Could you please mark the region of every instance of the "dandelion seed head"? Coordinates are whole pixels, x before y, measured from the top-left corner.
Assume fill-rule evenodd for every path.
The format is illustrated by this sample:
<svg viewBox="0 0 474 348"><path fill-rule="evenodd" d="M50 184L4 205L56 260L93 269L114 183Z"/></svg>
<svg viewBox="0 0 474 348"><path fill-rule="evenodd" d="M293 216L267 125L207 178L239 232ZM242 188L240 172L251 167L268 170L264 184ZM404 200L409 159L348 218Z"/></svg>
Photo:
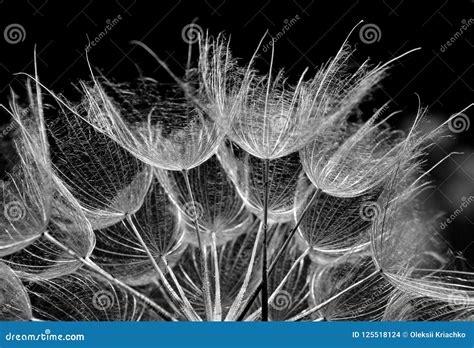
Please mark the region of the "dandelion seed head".
<svg viewBox="0 0 474 348"><path fill-rule="evenodd" d="M57 103L44 108L37 75L35 90L27 83L30 105L24 110L14 97L9 108L16 128L13 135L17 162L0 183L0 257L0 320L146 321L151 320L242 320L249 321L266 320L469 320L473 318L474 288L471 272L457 268L458 258L437 232L437 213L426 212L419 197L429 184L423 158L435 138L455 117L425 135L420 125L425 113L421 108L406 135L386 125L394 113L382 118L386 104L365 121L352 117L360 104L377 86L393 61L372 67L367 60L354 68L351 49L345 42L335 56L312 73L307 69L295 79L273 66L274 49L268 71L263 73L254 67L259 48L246 66L232 56L229 42L222 34L214 38L202 33L189 49L188 66L180 79L143 43L139 42L174 79L172 86L145 77L121 84L99 77L80 83L81 101L75 104L48 90ZM191 60L197 48L199 57Z"/></svg>
<svg viewBox="0 0 474 348"><path fill-rule="evenodd" d="M12 95L9 112L17 129L13 142L18 161L9 172L6 179L0 181L1 204L0 225L3 229L0 233L0 255L4 256L13 253L34 242L44 231L50 217L52 204L53 186L51 178L49 147L46 136L45 130L41 91L32 89L31 81L26 84L30 107L26 109L20 106L16 96Z"/></svg>

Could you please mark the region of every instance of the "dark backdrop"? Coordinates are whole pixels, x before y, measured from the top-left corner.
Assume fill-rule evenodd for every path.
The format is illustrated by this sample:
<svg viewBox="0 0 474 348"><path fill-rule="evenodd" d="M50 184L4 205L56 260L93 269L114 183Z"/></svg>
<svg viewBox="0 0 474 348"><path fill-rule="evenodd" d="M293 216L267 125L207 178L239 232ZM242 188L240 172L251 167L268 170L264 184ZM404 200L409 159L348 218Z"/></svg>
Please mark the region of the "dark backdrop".
<svg viewBox="0 0 474 348"><path fill-rule="evenodd" d="M9 87L21 92L23 77L13 75L20 71L33 73L33 49L36 44L39 73L43 83L58 92L74 94L70 83L90 76L84 54L89 41L97 42L89 51L90 63L108 77L123 80L138 76L140 70L144 75L163 78L163 71L141 48L131 45L129 40L139 40L147 44L179 74L185 64L188 46L182 39L182 29L191 22L214 35L223 30L230 36L234 55L249 59L265 31L278 38L275 48L275 67L285 67L290 76L296 76L307 67L315 68L334 55L349 32L362 19L372 27L374 36L361 36L361 25L352 34L350 42L357 50L352 63L356 64L369 56L373 62L388 60L414 47L422 47L422 50L407 56L394 65L391 76L384 81L382 87L365 107L368 111L390 100L393 108L404 112L393 121L396 126L406 129L413 120L418 106L417 92L423 105L429 107L428 127L433 127L473 102L474 68L474 2L470 0L420 1L397 0L323 1L312 0L266 1L208 0L204 1L134 0L98 1L0 0L0 79L0 104L8 103ZM474 204L462 208L463 201L474 195L474 164L472 132L469 128L474 110L469 109L462 114L464 125L461 131L451 132L453 137L439 140L430 153L427 169L451 151L464 152L447 160L432 172L433 190L424 197L427 209L440 210L448 216L458 211L457 217L441 231L457 251L467 256L469 262L474 266ZM8 131L1 134L4 165L8 156ZM7 116L1 113L2 123L8 125ZM108 25L107 33L101 34Z"/></svg>

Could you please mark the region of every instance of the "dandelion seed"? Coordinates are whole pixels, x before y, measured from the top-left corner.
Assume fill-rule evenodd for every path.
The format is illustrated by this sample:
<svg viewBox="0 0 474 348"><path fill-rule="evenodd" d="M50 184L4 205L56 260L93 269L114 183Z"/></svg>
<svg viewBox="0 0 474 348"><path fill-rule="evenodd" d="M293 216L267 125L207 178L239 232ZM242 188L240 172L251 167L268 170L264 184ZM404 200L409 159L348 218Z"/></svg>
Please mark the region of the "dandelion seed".
<svg viewBox="0 0 474 348"><path fill-rule="evenodd" d="M307 69L303 72L296 85L289 84L282 70L273 77L271 64L268 76L261 77L248 66L246 74L242 77L241 88L237 94L234 89L229 97L227 112L232 112L232 127L228 136L243 149L254 156L263 159L273 159L285 156L297 151L309 143L328 124L340 123L347 115L350 110L359 103L383 76L385 68L381 67L370 69L367 62L363 63L353 75L348 75L346 65L351 53L345 43L335 57L320 68L313 78L306 79Z"/></svg>
<svg viewBox="0 0 474 348"><path fill-rule="evenodd" d="M378 276L352 289L320 309L314 318L323 318L329 321L379 321L383 315L386 306L393 289L389 282L380 274ZM374 271L374 265L368 256L351 257L346 257L331 264L326 265L317 269L312 276L311 301L312 305L316 306L339 294L351 285L368 276Z"/></svg>
<svg viewBox="0 0 474 348"><path fill-rule="evenodd" d="M248 210L262 218L264 213L264 176L263 161L249 154L234 146L223 147L219 150L219 157L226 171L246 205ZM268 200L267 210L268 218L271 223L290 221L295 208L294 198L298 177L301 171L301 165L297 154L293 154L285 157L269 161L268 178Z"/></svg>
<svg viewBox="0 0 474 348"><path fill-rule="evenodd" d="M194 67L190 53L183 79L178 78L149 48L140 43L170 75L175 82L172 88L147 77L121 84L94 77L91 83L81 82L82 101L76 105L52 93L62 117L49 124L47 135L38 77L35 92L27 83L30 107L24 110L13 98L10 111L18 134L15 145L19 163L2 183L3 194L0 203L0 320L137 321L160 320L216 321L385 320L473 320L474 297L473 272L455 269L458 260L436 233L438 222L435 214L424 214L418 195L427 188L426 176L433 170L422 171L423 153L462 110L433 131L422 135L420 126L425 112L420 110L407 136L385 125L390 116L380 120L388 105L376 111L365 123L351 120L352 113L383 77L391 62L373 67L364 61L355 72L348 67L352 53L346 42L330 61L311 75L305 70L294 84L283 71L273 71L273 50L268 74L262 74L253 67L259 48L246 66L231 56L229 42L220 34L216 39L200 34L198 63Z"/></svg>
<svg viewBox="0 0 474 348"><path fill-rule="evenodd" d="M217 245L220 245L232 239L249 227L253 219L245 208L244 204L232 182L227 176L217 157L213 157L199 166L189 170L188 174L191 187L193 192L194 202L190 202L185 181L180 173L157 170L158 177L178 209L183 213L184 221L189 232L184 237L186 241L197 245L195 232L189 230L193 228L193 220L196 214L203 233L203 244L211 245L211 233L215 234Z"/></svg>
<svg viewBox="0 0 474 348"><path fill-rule="evenodd" d="M275 267L275 271L269 276L269 291L270 295L269 300L269 320L274 321L284 321L309 308L309 277L311 266L310 260L307 256L307 252L302 252L295 243L285 250L284 256L278 262ZM277 231L272 236L269 249L270 255L280 248L285 236L290 231L289 224L282 229ZM262 312L258 309L261 305L258 298L254 304L253 308L254 312L245 319L247 320L257 320Z"/></svg>
<svg viewBox="0 0 474 348"><path fill-rule="evenodd" d="M148 164L162 169L179 171L188 170L204 162L213 155L225 135L224 130L226 122L221 118L217 121L212 109L207 106L209 103L203 86L206 82L200 80L200 72L208 67L204 65L205 59L201 59L200 66L195 70L187 70L185 82L180 82L180 86L169 89L167 94L159 93L159 88L165 87L152 79L141 80L134 84L113 84L103 78L103 82L95 79L92 85L82 83L85 96L84 102L88 111L86 120L99 130L111 138L139 159ZM226 70L226 61L221 62L219 56L213 56L220 61L211 61L221 69ZM169 71L166 65L153 53L146 47L159 63Z"/></svg>
<svg viewBox="0 0 474 348"><path fill-rule="evenodd" d="M474 298L474 284L469 273L449 269L450 260L446 259L440 264L441 257L432 255L440 252L437 248L443 244L439 242L440 237L434 232L438 225L433 219L423 218L413 188L402 181L402 188L396 186L386 194L384 206L386 207L383 213L372 226L372 248L374 252L374 262L382 269L385 276L395 287L416 296L430 298L443 301L449 296L453 301L463 301L468 305L472 305ZM396 181L400 184L400 178ZM415 180L412 184L419 181Z"/></svg>
<svg viewBox="0 0 474 348"><path fill-rule="evenodd" d="M187 83L179 80L169 69L149 48L140 43L138 44L149 51L159 64L163 66L179 84L181 90L173 90L174 93L181 92L179 96L165 98L152 94L157 103L148 106L148 110L144 112L134 105L150 96L149 91L141 89L131 91L108 84L124 101L132 106L132 112L126 113L124 107L116 102L106 94L104 87L95 80L92 87L82 84L85 95L88 112L88 121L105 134L114 140L143 162L158 168L183 172L190 197L190 201L194 201L189 185L188 170L193 168L206 161L215 153L225 134L222 130L222 121L215 122L216 117L211 116L212 110L206 107L207 102L199 84L195 87L192 80L193 72L188 70L186 74ZM196 237L201 250L201 254L204 255L198 221L194 218ZM211 317L209 293L206 287L206 293L207 316ZM209 282L208 270L204 267L203 272L206 276L205 287ZM204 259L201 264L205 266Z"/></svg>
<svg viewBox="0 0 474 348"><path fill-rule="evenodd" d="M310 145L301 151L302 162L306 173L316 187L331 195L341 197L354 197L371 191L388 179L402 156L408 156L408 153L403 153L406 149L404 139L398 131L393 131L380 124L373 125L379 113L377 113L365 125L350 124L343 127L328 129Z"/></svg>
<svg viewBox="0 0 474 348"><path fill-rule="evenodd" d="M0 321L28 321L32 318L32 314L30 302L27 292L18 276L8 266L2 262L0 262Z"/></svg>
<svg viewBox="0 0 474 348"><path fill-rule="evenodd" d="M298 183L297 196L295 200L299 206L307 206L310 202L312 196L316 194L316 198L307 208L304 215L301 209L294 209L294 217L295 221L301 221L298 230L309 247L310 246L315 254L323 254L327 257L337 257L347 253L356 252L368 247L370 240L369 230L371 222L360 213L361 209L367 202L372 203L377 199L380 190L368 193L359 197L349 198L344 198L332 196L314 187L309 181L306 176L302 176Z"/></svg>
<svg viewBox="0 0 474 348"><path fill-rule="evenodd" d="M255 267L250 270L250 285L245 285L246 274L252 260L252 253L256 258L254 263L259 263L258 256L262 244L258 245L258 250L251 251L259 243L255 229L258 228L258 224L253 223L246 231L230 241L217 247L218 269L216 273L221 275L219 283L212 284L211 289L212 298L215 298L216 293L220 292L221 296L218 305L222 310L222 317L227 317L227 320L236 320L233 316L229 317L229 314L235 304L234 303L243 286L255 286L255 281L258 277L259 270ZM190 300L193 307L201 317L205 317L205 305L203 301L202 290L203 277L200 271L200 259L198 256L198 249L190 245L175 268L177 277L184 280L183 286L185 290L186 295ZM205 259L213 260L212 252L208 251ZM239 301L236 306L240 308L241 303ZM210 263L212 268L212 260Z"/></svg>
<svg viewBox="0 0 474 348"><path fill-rule="evenodd" d="M81 205L84 213L91 223L94 229L101 229L123 220L128 213L133 213L138 210L149 187L152 177L152 169L135 158L113 141L93 128L74 113L63 107L59 112L61 117L57 117L49 126L49 132L54 144L52 158L57 180L68 188ZM75 106L78 114L86 112L83 106Z"/></svg>
<svg viewBox="0 0 474 348"><path fill-rule="evenodd" d="M97 239L97 244L92 256L96 263L115 277L130 285L144 285L156 281L156 271L147 254L140 242L135 235L134 228L138 231L163 273L167 273L166 266L163 260L169 261L180 254L173 256L179 249L182 238L183 230L179 222L181 218L180 214L176 212L164 190L156 179L153 179L151 189L147 194L141 207L132 217L132 223L125 221L101 230L96 231Z"/></svg>
<svg viewBox="0 0 474 348"><path fill-rule="evenodd" d="M159 321L159 317L140 299L131 295L107 281L95 278L89 273L82 270L73 274L50 280L39 280L28 287L28 293L31 299L34 316L39 319L43 320L66 321L129 321L150 320Z"/></svg>
<svg viewBox="0 0 474 348"><path fill-rule="evenodd" d="M95 236L91 226L83 213L79 204L65 188L57 185L53 200L51 216L47 229L51 235L64 245L85 259L90 256L95 245ZM42 237L32 243L16 253L5 256L2 260L8 265L24 279L49 279L58 277L72 273L82 266L81 262L74 258L66 251Z"/></svg>
<svg viewBox="0 0 474 348"><path fill-rule="evenodd" d="M11 110L9 112L17 126L17 135L14 140L14 144L18 159L17 163L8 174L8 178L0 182L1 199L0 204L0 225L2 229L0 233L0 256L11 254L34 242L42 234L46 227L50 216L53 191L48 144L45 133L42 100L41 93L37 86L34 92L29 81L27 87L30 105L29 112L23 112L14 94L10 103Z"/></svg>

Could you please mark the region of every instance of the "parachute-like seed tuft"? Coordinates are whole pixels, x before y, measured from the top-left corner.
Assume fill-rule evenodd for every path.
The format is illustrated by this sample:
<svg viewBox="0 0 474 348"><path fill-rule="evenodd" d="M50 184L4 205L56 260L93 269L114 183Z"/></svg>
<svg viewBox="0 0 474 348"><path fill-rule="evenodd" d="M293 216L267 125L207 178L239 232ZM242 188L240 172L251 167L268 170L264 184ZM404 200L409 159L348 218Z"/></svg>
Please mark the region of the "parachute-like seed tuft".
<svg viewBox="0 0 474 348"><path fill-rule="evenodd" d="M428 174L442 161L426 171L425 154L459 112L432 131L424 134L422 124L429 114L420 107L410 130L405 134L390 127L389 121L397 112L386 114L388 103L371 115L361 114L357 122L352 115L378 85L396 59L372 67L366 60L352 70L350 62L353 53L346 40L335 56L313 73L306 70L296 79L273 67L274 51L266 74L255 68L259 47L247 64L233 57L229 42L222 33L215 39L206 34L188 52L197 52L180 79L144 43L134 42L147 51L175 82L172 86L148 77L118 84L102 76L79 82L81 101L74 103L41 85L37 74L26 83L29 106L25 109L14 94L8 109L16 129L12 134L16 161L1 181L0 220L0 320L133 321L285 321L474 320L474 272L457 268L457 258L438 232L438 213L426 211L419 197L429 186ZM48 91L54 102L44 106L42 90Z"/></svg>

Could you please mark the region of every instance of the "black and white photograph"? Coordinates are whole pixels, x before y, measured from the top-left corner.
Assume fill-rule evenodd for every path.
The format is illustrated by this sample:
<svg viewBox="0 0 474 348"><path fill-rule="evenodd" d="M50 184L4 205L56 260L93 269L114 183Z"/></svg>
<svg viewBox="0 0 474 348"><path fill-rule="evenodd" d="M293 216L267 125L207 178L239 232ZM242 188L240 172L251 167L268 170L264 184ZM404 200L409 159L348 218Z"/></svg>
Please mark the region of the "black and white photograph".
<svg viewBox="0 0 474 348"><path fill-rule="evenodd" d="M234 0L172 1L111 0L107 1L1 0L0 5L0 322L313 322L314 328L329 322L469 322L474 320L474 143L471 124L474 114L474 1L342 0L238 1ZM464 336L439 347L467 347ZM15 339L1 332L0 346L11 347ZM411 333L397 332L399 339L416 337Z"/></svg>

